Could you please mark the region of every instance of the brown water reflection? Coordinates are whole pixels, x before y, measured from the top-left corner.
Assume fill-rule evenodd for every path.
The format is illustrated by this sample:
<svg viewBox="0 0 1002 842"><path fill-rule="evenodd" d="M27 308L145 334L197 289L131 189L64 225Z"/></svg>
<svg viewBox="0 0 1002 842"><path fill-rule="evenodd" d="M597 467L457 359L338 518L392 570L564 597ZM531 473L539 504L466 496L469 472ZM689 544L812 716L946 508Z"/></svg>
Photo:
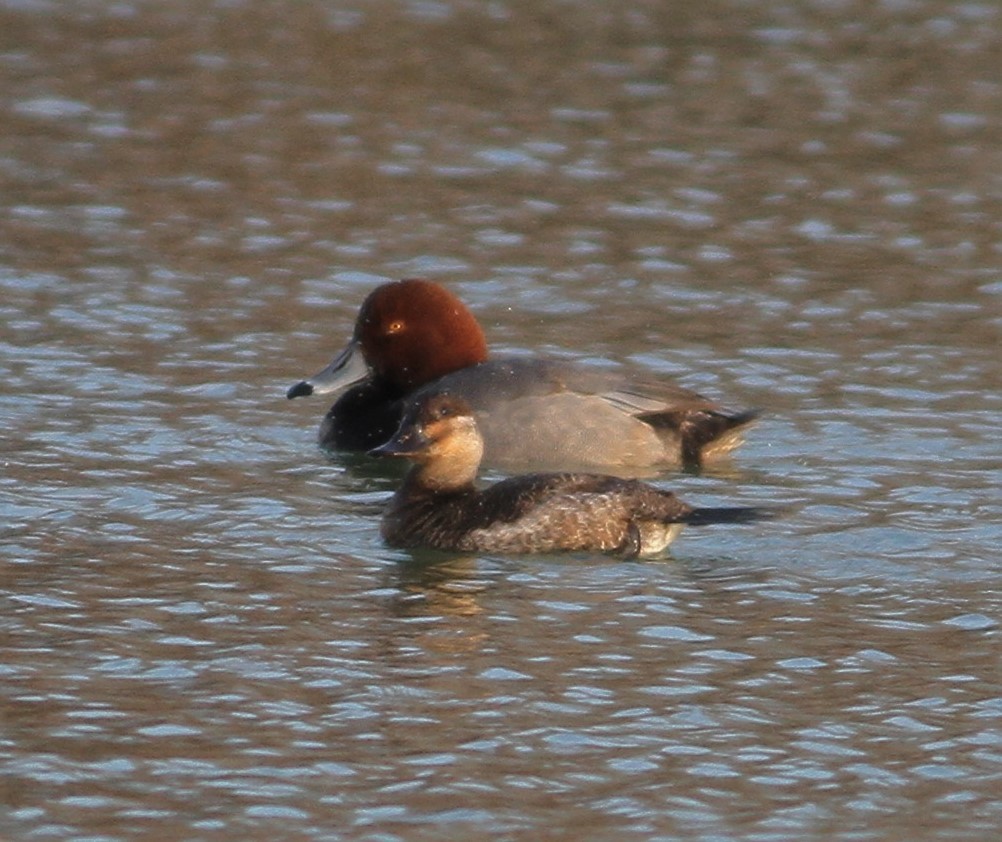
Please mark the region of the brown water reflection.
<svg viewBox="0 0 1002 842"><path fill-rule="evenodd" d="M186 560L187 590L176 594L177 569L148 567L135 597L95 583L96 600L87 605L88 586L74 582L77 602L37 593L18 598L23 633L10 641L14 650L42 652L43 665L19 664L9 675L8 727L18 738L20 773L37 784L11 796L10 806L22 814L44 793L47 820L124 831L137 809L143 826L168 830L181 810L206 831L259 818L299 820L320 836L327 815L360 829L386 821L402 833L439 820L458 830L485 825L518 832L566 811L598 832L832 832L837 826L910 810L928 833L953 827L950 804L974 805L969 826L987 832L995 814L976 809L997 762L997 661L986 622L956 616L956 607L863 581L811 586L782 574L699 571L657 565L458 563L443 567L388 569L384 584L365 591L366 572L346 558L335 583L328 565L266 572L193 555ZM202 565L201 586L189 575Z"/></svg>
<svg viewBox="0 0 1002 842"><path fill-rule="evenodd" d="M8 838L535 838L984 839L1002 825L999 640L999 286L1002 12L992 3L536 3L162 3L0 4L0 426L0 624L0 835ZM726 472L661 479L697 503L795 502L793 515L764 529L684 534L664 563L625 564L593 559L412 558L381 546L375 519L395 478L360 457L325 461L313 446L322 403L284 401L284 388L339 347L366 292L380 280L421 273L452 284L481 318L494 345L635 366L768 414Z"/></svg>

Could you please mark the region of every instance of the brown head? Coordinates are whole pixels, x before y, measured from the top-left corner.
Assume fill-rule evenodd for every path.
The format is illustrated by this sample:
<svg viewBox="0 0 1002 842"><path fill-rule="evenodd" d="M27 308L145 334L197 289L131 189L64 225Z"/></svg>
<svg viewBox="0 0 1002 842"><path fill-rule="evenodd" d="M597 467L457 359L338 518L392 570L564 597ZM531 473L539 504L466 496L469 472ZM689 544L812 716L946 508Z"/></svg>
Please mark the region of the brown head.
<svg viewBox="0 0 1002 842"><path fill-rule="evenodd" d="M422 487L439 491L452 490L473 484L483 453L484 445L472 411L465 401L446 392L437 392L426 396L411 405L405 414L398 430L387 443L369 452L374 455L400 456L416 462L411 481Z"/></svg>
<svg viewBox="0 0 1002 842"><path fill-rule="evenodd" d="M486 339L476 319L455 295L440 285L426 280L410 279L381 285L366 298L356 322L355 337L372 372L377 377L406 393L444 375L485 361L487 357Z"/></svg>

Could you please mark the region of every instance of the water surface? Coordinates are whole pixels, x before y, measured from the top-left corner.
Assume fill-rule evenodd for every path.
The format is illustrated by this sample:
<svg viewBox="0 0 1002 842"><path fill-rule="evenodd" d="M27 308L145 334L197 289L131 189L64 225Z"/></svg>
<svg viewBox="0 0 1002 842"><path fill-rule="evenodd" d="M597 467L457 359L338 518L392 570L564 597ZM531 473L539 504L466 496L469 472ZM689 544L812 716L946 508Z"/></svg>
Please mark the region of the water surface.
<svg viewBox="0 0 1002 842"><path fill-rule="evenodd" d="M0 624L0 833L11 839L433 838L988 839L1002 826L1000 380L1002 139L1002 12L992 3L590 3L162 3L0 3L0 425ZM377 516L397 477L362 457L325 458L314 445L322 401L284 401L285 388L324 363L346 337L360 301L375 283L415 274L449 283L475 311L498 350L534 349L678 380L736 407L763 406L767 414L728 467L702 475L656 478L697 504L793 503L791 516L766 526L686 532L662 562L413 555L382 546Z"/></svg>

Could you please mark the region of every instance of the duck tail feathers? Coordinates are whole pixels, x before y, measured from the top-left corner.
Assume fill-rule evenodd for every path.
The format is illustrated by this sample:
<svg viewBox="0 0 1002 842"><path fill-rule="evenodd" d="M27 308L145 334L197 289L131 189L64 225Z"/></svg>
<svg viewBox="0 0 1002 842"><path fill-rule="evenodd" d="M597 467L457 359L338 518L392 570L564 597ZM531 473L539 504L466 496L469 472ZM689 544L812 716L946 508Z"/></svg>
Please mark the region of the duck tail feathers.
<svg viewBox="0 0 1002 842"><path fill-rule="evenodd" d="M778 507L703 507L694 509L681 520L688 525L698 525L746 523L775 519L783 514L784 510Z"/></svg>
<svg viewBox="0 0 1002 842"><path fill-rule="evenodd" d="M762 412L757 409L750 409L735 413L727 413L716 411L702 411L689 413L679 426L683 464L688 468L699 468L707 457L711 458L728 453L741 444L745 428L756 420Z"/></svg>

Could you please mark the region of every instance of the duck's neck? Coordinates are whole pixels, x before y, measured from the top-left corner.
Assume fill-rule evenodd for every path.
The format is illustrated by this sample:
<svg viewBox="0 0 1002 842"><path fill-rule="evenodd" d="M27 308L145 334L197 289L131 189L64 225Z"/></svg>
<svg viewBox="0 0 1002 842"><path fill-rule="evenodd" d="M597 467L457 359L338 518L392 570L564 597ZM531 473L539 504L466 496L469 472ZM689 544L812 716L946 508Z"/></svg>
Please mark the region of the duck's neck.
<svg viewBox="0 0 1002 842"><path fill-rule="evenodd" d="M407 476L406 485L413 489L420 489L434 494L456 492L473 487L483 450L482 443L478 440L455 444L432 457L415 465Z"/></svg>

